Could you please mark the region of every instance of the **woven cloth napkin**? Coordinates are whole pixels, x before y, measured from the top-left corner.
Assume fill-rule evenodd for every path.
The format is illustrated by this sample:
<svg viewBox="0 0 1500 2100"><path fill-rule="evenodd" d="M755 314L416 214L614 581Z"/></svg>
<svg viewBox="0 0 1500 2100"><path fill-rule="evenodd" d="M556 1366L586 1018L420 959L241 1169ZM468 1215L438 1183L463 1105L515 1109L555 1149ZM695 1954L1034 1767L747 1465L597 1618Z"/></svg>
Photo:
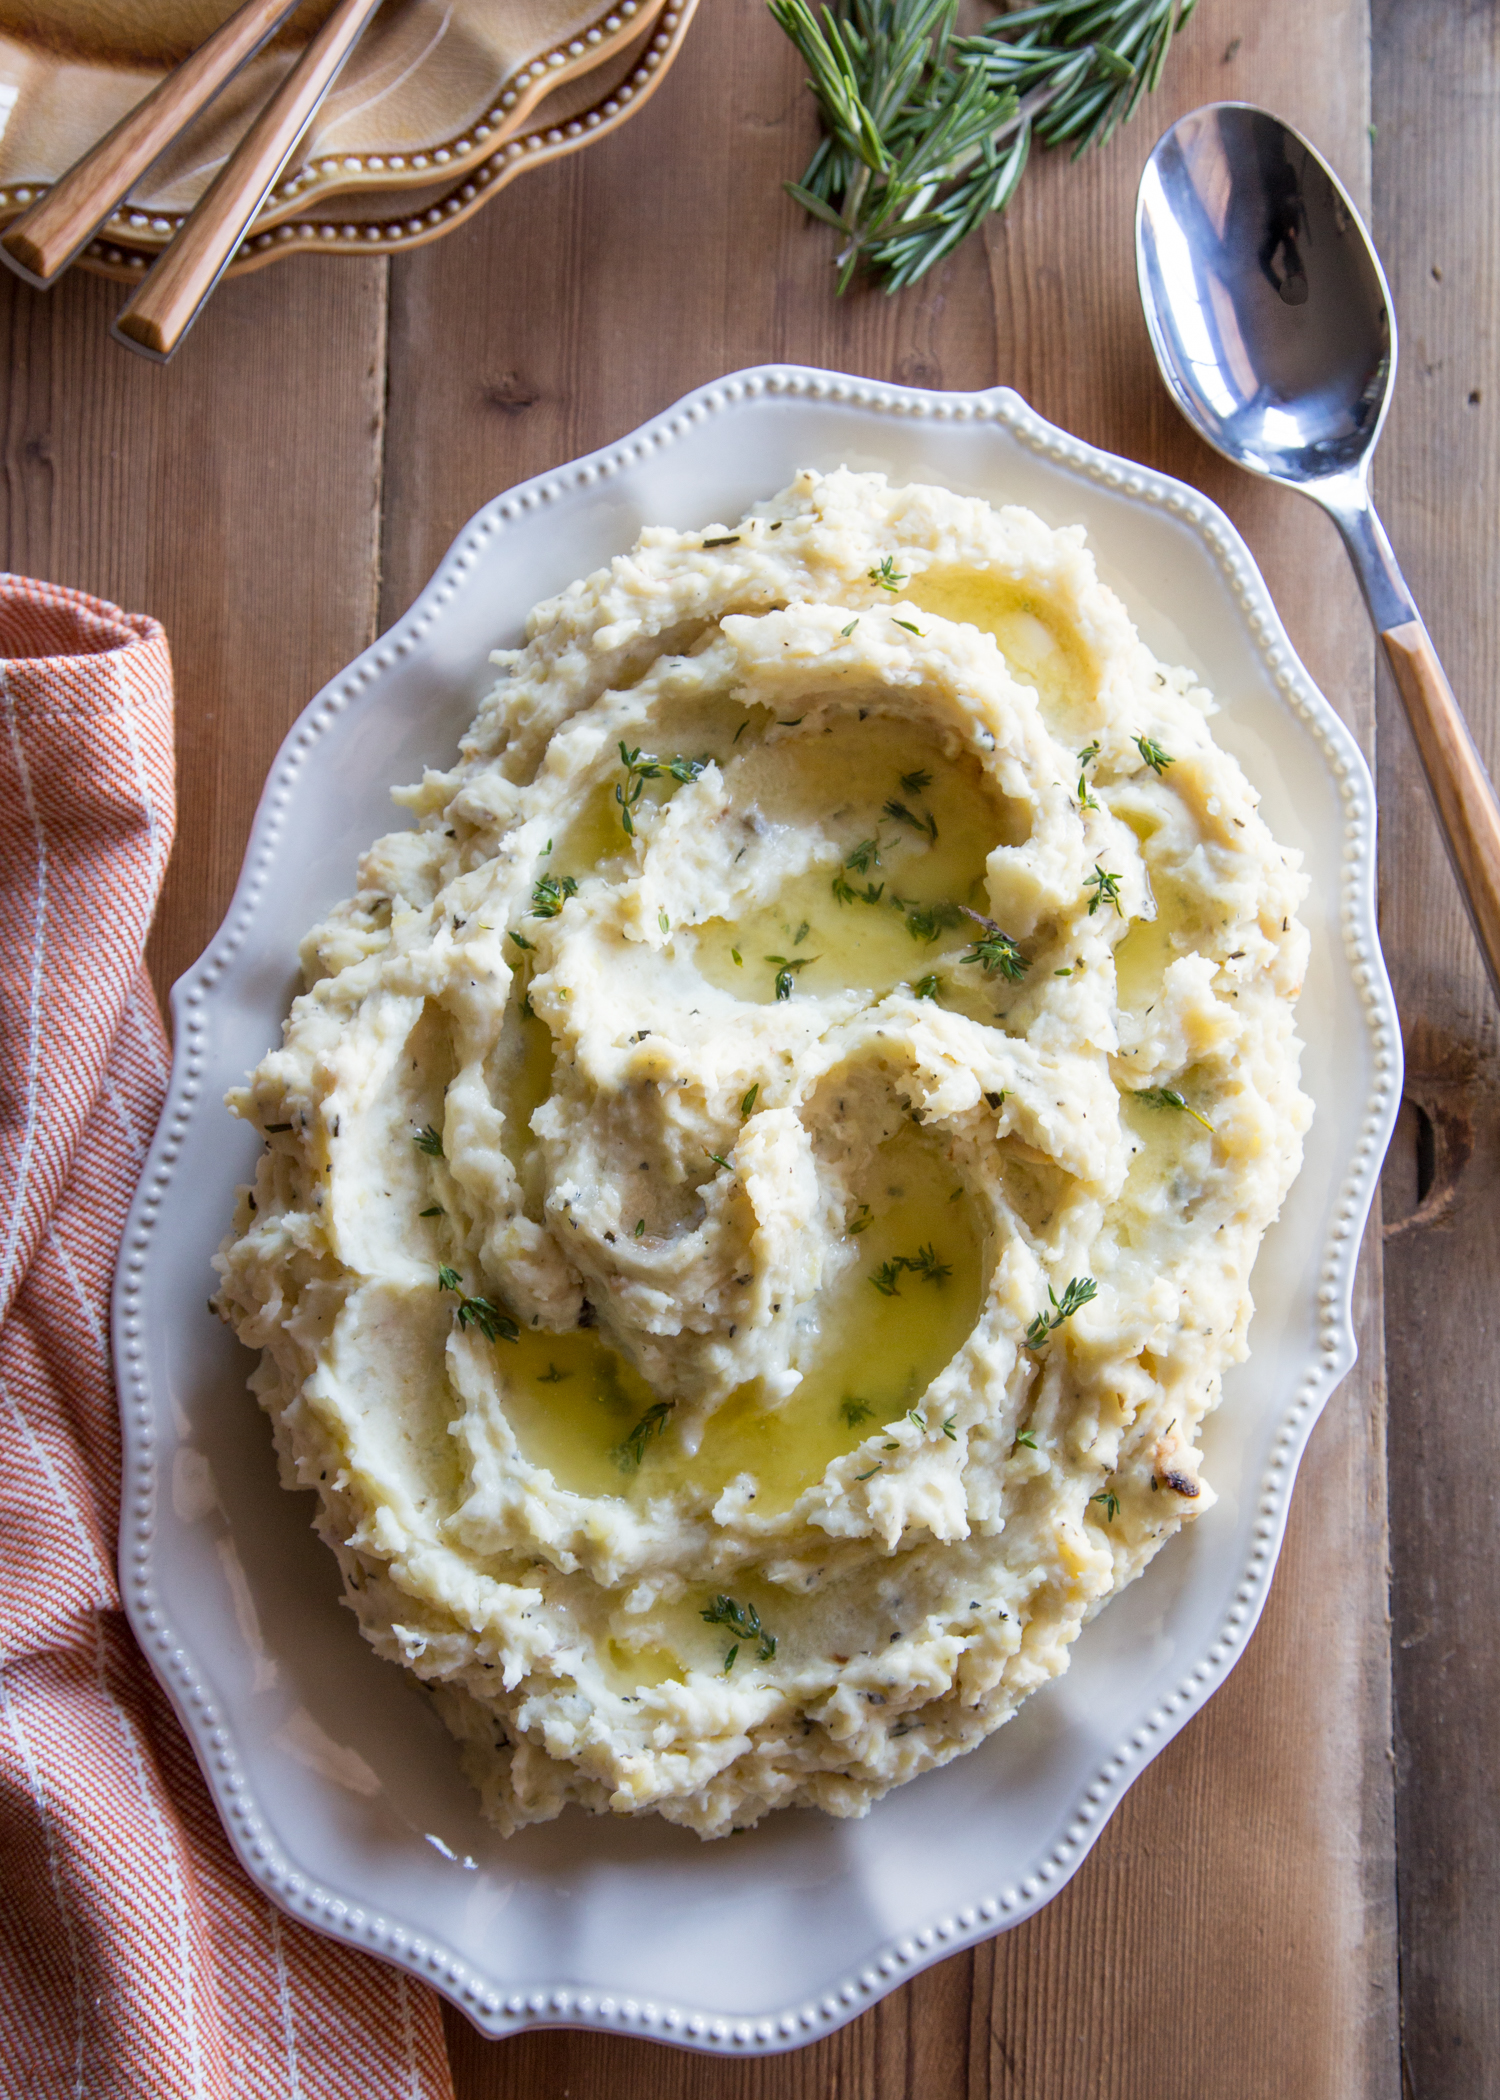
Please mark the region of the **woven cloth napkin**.
<svg viewBox="0 0 1500 2100"><path fill-rule="evenodd" d="M111 1274L129 1200L164 1096L168 1051L142 958L174 823L171 666L161 626L70 590L0 575L0 1878L0 2093L26 2100L452 2100L437 1999L405 1974L281 1916L237 1865L188 1744L124 1620L115 1569L120 1445L107 1335Z"/></svg>

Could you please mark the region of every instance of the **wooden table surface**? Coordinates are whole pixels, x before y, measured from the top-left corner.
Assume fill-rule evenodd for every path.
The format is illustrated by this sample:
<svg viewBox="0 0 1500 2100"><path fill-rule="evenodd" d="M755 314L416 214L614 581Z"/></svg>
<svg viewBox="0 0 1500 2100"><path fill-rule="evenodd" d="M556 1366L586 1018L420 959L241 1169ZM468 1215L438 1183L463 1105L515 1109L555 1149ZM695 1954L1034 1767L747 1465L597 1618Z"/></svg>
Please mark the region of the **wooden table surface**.
<svg viewBox="0 0 1500 2100"><path fill-rule="evenodd" d="M163 989L206 943L228 899L262 777L288 724L318 686L404 610L467 515L507 484L617 436L695 383L776 357L937 387L1010 384L1069 430L1204 486L1249 538L1302 656L1379 766L1383 927L1408 1049L1407 1101L1360 1275L1361 1360L1313 1435L1266 1617L1230 1682L1142 1776L1074 1881L1028 1924L933 1968L836 2036L783 2058L724 2063L617 2037L548 2032L493 2044L448 2016L459 2100L1082 2100L1477 2099L1500 2094L1499 1561L1494 1389L1500 1349L1500 1074L1495 1014L1427 811L1411 750L1333 530L1307 503L1240 478L1189 436L1158 383L1134 292L1130 220L1140 163L1169 117L1210 98L1262 101L1305 128L1369 206L1402 321L1402 373L1377 479L1389 527L1490 765L1500 762L1494 480L1500 448L1500 28L1488 0L1201 0L1154 103L1101 154L1037 159L1013 212L908 295L832 297L826 241L779 192L815 136L799 63L757 0L705 0L681 61L647 111L611 140L515 185L448 239L401 259L297 259L223 288L174 365L150 368L106 340L118 288L78 276L45 297L2 277L4 563L159 615L177 663L181 823L152 955Z"/></svg>

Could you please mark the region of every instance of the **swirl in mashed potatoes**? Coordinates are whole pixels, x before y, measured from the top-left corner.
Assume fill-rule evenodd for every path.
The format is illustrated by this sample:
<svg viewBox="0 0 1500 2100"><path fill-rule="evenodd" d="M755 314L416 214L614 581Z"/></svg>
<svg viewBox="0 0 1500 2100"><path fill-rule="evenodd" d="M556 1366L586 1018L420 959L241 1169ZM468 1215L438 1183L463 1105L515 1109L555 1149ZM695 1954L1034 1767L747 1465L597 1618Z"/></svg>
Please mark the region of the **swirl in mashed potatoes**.
<svg viewBox="0 0 1500 2100"><path fill-rule="evenodd" d="M417 820L364 855L357 894L309 934L285 1039L230 1100L268 1139L220 1257L220 1310L254 1350L288 1485L311 1487L366 1638L431 1687L492 1817L505 1829L583 1805L666 1817L713 1837L793 1802L856 1815L887 1789L978 1744L1060 1670L1083 1623L1211 1499L1196 1441L1226 1364L1244 1357L1251 1263L1298 1167L1307 1119L1292 1012L1307 958L1297 855L1275 843L1239 765L1211 739L1208 694L1152 657L1095 571L1080 527L1053 531L1028 512L843 470L807 474L734 526L645 532L634 550L536 609L449 769L399 795Z"/></svg>

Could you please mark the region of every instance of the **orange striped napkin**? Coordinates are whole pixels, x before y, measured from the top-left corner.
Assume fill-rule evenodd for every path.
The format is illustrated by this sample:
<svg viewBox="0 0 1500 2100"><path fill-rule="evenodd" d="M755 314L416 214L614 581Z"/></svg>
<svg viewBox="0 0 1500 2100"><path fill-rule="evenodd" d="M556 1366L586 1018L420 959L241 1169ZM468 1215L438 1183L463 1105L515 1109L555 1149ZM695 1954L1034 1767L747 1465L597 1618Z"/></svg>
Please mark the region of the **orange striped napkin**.
<svg viewBox="0 0 1500 2100"><path fill-rule="evenodd" d="M165 1091L167 1046L142 959L174 826L171 667L161 626L70 590L0 575L0 2009L0 2091L34 2100L177 2100L452 2100L437 1999L408 1976L280 1915L241 1870L227 1845L188 1744L123 1619L115 1566L119 1484L118 1428L107 1341L110 1277L126 1210Z"/></svg>

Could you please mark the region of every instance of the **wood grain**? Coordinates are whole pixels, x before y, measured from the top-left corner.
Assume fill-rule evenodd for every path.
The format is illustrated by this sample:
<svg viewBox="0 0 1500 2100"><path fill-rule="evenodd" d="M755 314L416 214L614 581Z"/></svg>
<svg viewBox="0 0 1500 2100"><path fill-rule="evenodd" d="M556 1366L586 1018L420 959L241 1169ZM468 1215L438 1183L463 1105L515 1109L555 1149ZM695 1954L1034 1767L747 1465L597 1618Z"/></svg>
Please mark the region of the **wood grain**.
<svg viewBox="0 0 1500 2100"><path fill-rule="evenodd" d="M263 779L286 728L317 688L374 635L384 369L385 264L376 260L333 267L296 259L274 274L225 285L181 359L169 369L144 365L107 338L118 288L75 275L45 295L0 272L0 335L7 378L0 415L0 522L6 567L89 590L164 621L175 657L179 831L149 954L162 993L207 943L228 904Z"/></svg>
<svg viewBox="0 0 1500 2100"><path fill-rule="evenodd" d="M1263 101L1308 130L1361 196L1367 187L1367 22L1363 1L1201 0L1160 96L1102 155L1038 162L1012 215L907 296L831 298L827 242L778 192L814 135L800 67L756 0L709 0L675 70L642 118L582 155L529 177L443 243L392 263L296 261L222 288L177 362L165 370L130 360L104 337L117 292L83 281L43 296L0 282L7 353L0 515L9 566L91 588L164 619L177 657L182 823L152 957L163 986L198 952L227 903L262 777L286 724L321 682L406 606L467 514L505 485L622 432L698 381L769 356L934 385L1015 384L1044 413L1090 439L1192 479L1225 505L1255 550L1308 665L1370 749L1373 644L1333 530L1308 505L1235 476L1175 416L1156 378L1134 292L1129 243L1136 173L1161 125L1198 102L1227 95ZM551 2032L489 2044L454 2014L448 2030L460 2100L932 2100L1264 2100L1394 2100L1398 2089L1384 1514L1384 1416L1378 1247L1360 1271L1361 1360L1313 1436L1267 1614L1235 1676L1138 1782L1075 1881L1028 1925L932 1969L834 2038L783 2058L722 2063L608 2036ZM1434 1141L1415 1118L1394 1191L1409 1210L1434 1159L1455 1180L1458 1228L1422 1224L1393 1240L1392 1346L1402 1379L1403 1437L1395 1459L1397 1610L1414 1642L1398 1659L1404 1733L1403 1836L1423 1857L1401 1880L1420 2098L1495 2091L1496 1822L1460 1717L1482 1711L1494 1740L1496 1669L1459 1635L1495 1622L1493 1465L1481 1453L1494 1316L1467 1294L1497 1260L1494 1048L1468 934L1401 750L1386 777L1411 822L1387 821L1388 917L1409 1011L1433 1016L1411 1044ZM1450 631L1482 595L1491 529L1469 469L1481 429L1443 395L1447 450L1426 459L1429 422L1406 423L1409 376L1392 427L1391 525L1486 753L1494 762L1493 646ZM1386 165L1421 183L1427 224L1448 224L1443 171L1462 147L1497 195L1491 32L1472 1L1381 0L1382 93L1424 123ZM1452 1376L1422 1350L1424 1290L1463 1340ZM1447 345L1481 340L1435 290L1415 329ZM1491 223L1475 204L1460 218L1472 273ZM1460 23L1444 68L1420 44L1441 16ZM1396 240L1386 253L1410 279L1428 264ZM1469 1820L1460 1848L1444 1815L1445 1792Z"/></svg>
<svg viewBox="0 0 1500 2100"><path fill-rule="evenodd" d="M831 297L828 242L777 191L799 169L815 132L799 64L755 0L713 0L648 115L599 148L536 178L440 244L392 263L382 622L399 615L469 513L504 486L619 435L694 384L758 359L784 358L935 386L1014 384L1044 413L1093 441L1193 479L1223 503L1252 543L1308 665L1370 749L1374 642L1340 545L1311 506L1238 477L1183 426L1157 380L1134 288L1130 241L1135 180L1159 128L1182 110L1226 93L1265 101L1309 131L1361 194L1368 186L1366 19L1360 6L1307 10L1286 0L1250 12L1204 0L1149 117L1078 167L1053 156L1036 165L1010 218L905 297ZM1285 1560L1265 1622L1231 1683L1137 1785L1073 1885L1029 1925L933 1969L839 2035L784 2058L727 2064L602 2035L551 2033L489 2044L453 2014L449 2046L461 2100L808 2098L927 2100L928 2095L1250 2100L1270 2092L1386 2099L1398 2090L1378 1254L1362 1274L1362 1363L1317 1431L1294 1508Z"/></svg>
<svg viewBox="0 0 1500 2100"><path fill-rule="evenodd" d="M1439 843L1424 810L1420 770L1393 691L1385 688L1381 712L1382 906L1385 946L1405 1023L1408 1107L1387 1170L1386 1324L1391 1376L1390 1497L1405 2077L1414 2100L1494 2100L1500 2093L1500 1826L1493 1746L1500 1731L1500 1675L1492 1629L1500 1619L1500 1469L1496 1469L1495 1368L1500 1352L1500 1036L1496 1011ZM1375 224L1401 324L1401 377L1377 468L1377 495L1394 544L1492 776L1500 758L1500 601L1496 590L1493 492L1500 469L1500 292L1495 235L1500 175L1500 49L1493 10L1432 0L1380 0L1375 10Z"/></svg>

